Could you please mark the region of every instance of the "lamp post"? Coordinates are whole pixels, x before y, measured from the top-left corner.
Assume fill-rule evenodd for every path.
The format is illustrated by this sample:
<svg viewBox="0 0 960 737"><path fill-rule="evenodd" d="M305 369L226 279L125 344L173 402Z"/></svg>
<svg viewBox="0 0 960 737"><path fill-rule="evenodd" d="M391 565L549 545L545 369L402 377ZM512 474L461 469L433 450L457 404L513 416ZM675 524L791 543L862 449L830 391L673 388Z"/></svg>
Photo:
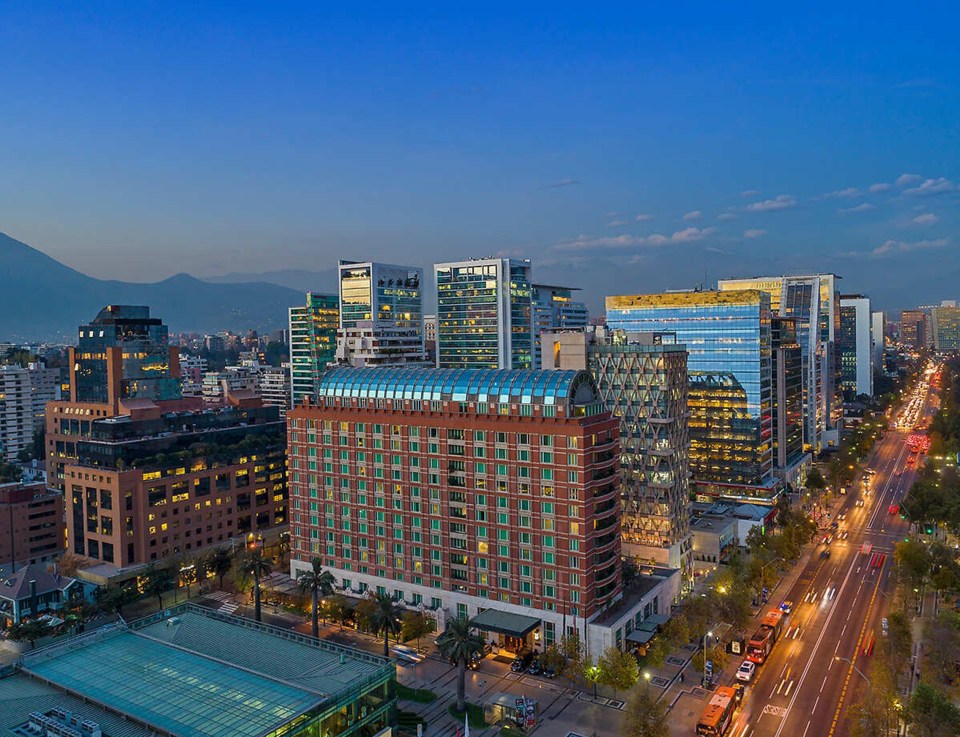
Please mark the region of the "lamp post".
<svg viewBox="0 0 960 737"><path fill-rule="evenodd" d="M708 638L713 638L713 632L709 631L702 637L703 664L703 668L701 682L701 684L704 688L706 685L706 665L707 661L706 656L706 647Z"/></svg>

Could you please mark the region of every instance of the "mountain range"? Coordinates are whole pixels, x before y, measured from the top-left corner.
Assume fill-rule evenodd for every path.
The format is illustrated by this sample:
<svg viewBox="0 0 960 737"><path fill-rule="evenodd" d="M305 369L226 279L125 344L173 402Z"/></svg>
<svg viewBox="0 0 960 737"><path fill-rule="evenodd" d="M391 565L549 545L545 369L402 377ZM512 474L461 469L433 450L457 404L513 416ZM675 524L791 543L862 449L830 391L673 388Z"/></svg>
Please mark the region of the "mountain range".
<svg viewBox="0 0 960 737"><path fill-rule="evenodd" d="M161 318L173 332L192 331L204 333L224 330L243 331L251 328L267 331L287 326L287 308L304 303L303 291L260 280L236 283L213 283L181 273L155 283L134 283L93 278L59 262L40 251L0 232L0 341L55 341L74 342L78 326L92 320L100 309L107 304L137 304L150 306L152 315Z"/></svg>

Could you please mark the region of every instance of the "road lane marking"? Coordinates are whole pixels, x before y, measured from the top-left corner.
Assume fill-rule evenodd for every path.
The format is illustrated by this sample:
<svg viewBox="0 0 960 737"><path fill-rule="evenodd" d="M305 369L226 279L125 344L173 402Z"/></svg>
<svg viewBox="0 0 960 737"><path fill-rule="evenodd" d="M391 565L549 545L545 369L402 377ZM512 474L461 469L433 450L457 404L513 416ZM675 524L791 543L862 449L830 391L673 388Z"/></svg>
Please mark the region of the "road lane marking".
<svg viewBox="0 0 960 737"><path fill-rule="evenodd" d="M802 737L806 737L808 731L811 723L811 721L808 721L803 733Z"/></svg>
<svg viewBox="0 0 960 737"><path fill-rule="evenodd" d="M791 679L784 694L785 697L789 696L789 694L794 684L794 679Z"/></svg>
<svg viewBox="0 0 960 737"><path fill-rule="evenodd" d="M818 696L811 711L811 714L815 713L817 706L818 705L820 696L819 697L819 693Z"/></svg>

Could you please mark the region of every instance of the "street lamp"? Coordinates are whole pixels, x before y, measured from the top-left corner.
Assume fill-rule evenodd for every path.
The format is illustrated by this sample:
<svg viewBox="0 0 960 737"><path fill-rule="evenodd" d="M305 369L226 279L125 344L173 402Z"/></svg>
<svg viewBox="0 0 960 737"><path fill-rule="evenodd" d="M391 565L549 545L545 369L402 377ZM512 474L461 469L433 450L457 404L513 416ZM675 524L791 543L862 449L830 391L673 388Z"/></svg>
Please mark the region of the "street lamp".
<svg viewBox="0 0 960 737"><path fill-rule="evenodd" d="M867 684L868 688L872 690L872 685L869 678L861 671L858 669L850 658L839 656L834 656L834 661L843 661L849 663L851 667L858 675L862 677Z"/></svg>
<svg viewBox="0 0 960 737"><path fill-rule="evenodd" d="M707 661L706 656L706 647L708 638L713 638L713 631L708 631L704 636L702 640L703 650L703 667L701 683L702 686L706 686L706 665Z"/></svg>

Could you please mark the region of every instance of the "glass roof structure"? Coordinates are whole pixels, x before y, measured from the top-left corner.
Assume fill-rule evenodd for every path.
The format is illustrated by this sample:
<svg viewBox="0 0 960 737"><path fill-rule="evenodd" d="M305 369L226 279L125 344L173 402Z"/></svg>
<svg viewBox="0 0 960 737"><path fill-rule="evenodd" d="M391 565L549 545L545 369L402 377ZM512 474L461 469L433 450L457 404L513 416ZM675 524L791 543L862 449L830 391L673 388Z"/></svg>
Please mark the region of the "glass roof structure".
<svg viewBox="0 0 960 737"><path fill-rule="evenodd" d="M318 391L319 397L429 401L479 402L568 406L572 403L583 404L597 401L596 387L590 374L586 371L564 370L533 371L527 370L450 369L391 367L378 368L336 368L328 370L321 379Z"/></svg>

